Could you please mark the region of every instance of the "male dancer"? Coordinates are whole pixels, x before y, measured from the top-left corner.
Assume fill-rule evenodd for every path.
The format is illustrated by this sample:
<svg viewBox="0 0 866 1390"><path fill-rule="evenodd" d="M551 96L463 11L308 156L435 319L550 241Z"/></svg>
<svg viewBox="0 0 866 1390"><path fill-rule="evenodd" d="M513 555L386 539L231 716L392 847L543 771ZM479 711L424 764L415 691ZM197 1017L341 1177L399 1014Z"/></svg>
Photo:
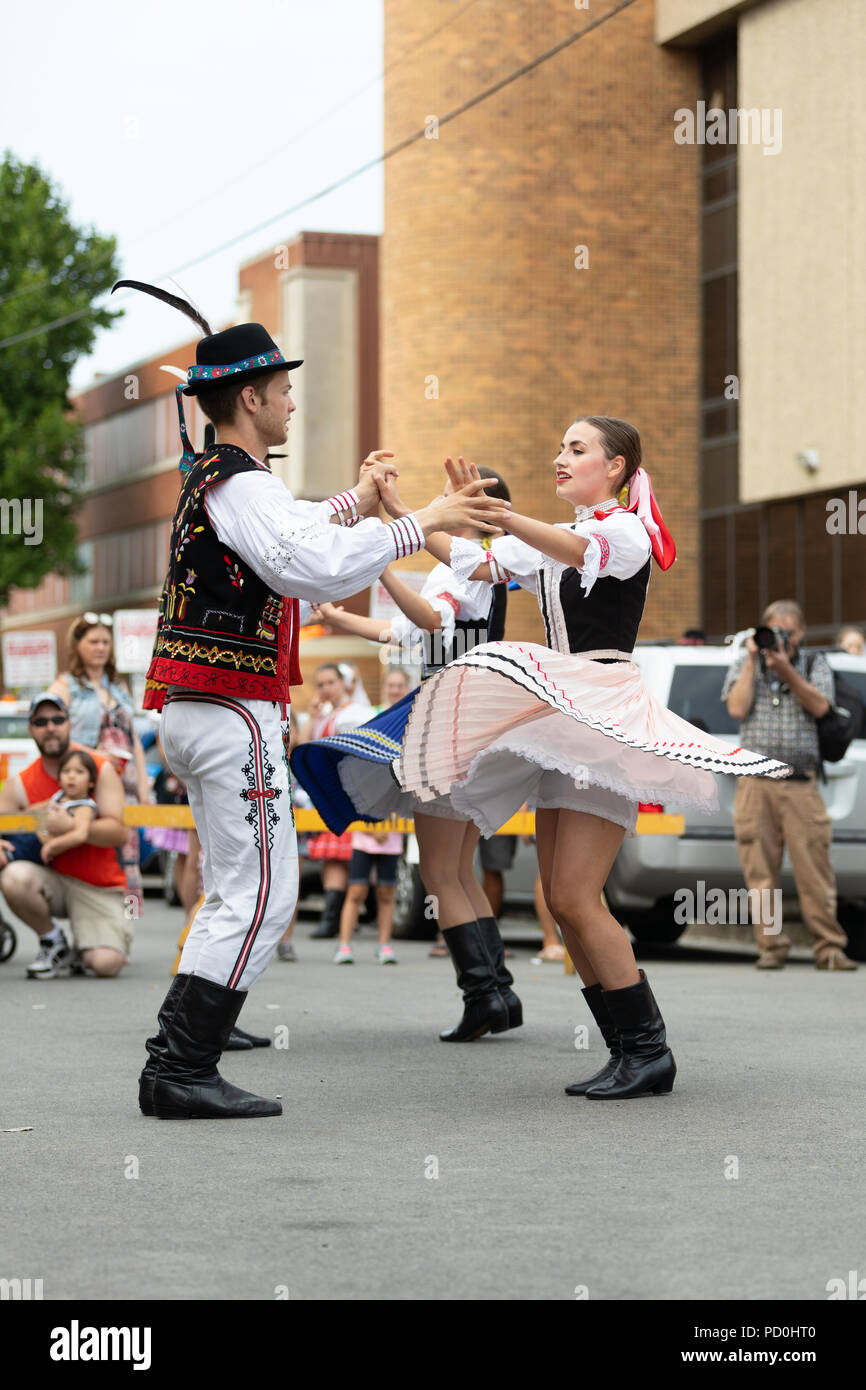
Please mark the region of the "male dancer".
<svg viewBox="0 0 866 1390"><path fill-rule="evenodd" d="M216 444L186 472L178 499L145 706L164 709L160 736L170 767L185 784L204 855L205 900L188 935L179 967L159 1014L159 1033L147 1041L149 1057L141 1076L139 1101L143 1113L163 1118L248 1118L282 1114L280 1103L245 1092L223 1080L216 1066L251 985L263 971L295 908L298 881L296 840L290 805L283 730L290 685L301 683L298 658L299 601L346 597L371 583L389 561L420 550L430 532L456 526L497 526L502 504L484 498L482 480L388 525L369 514L377 509L380 487L396 470L375 453L365 462L357 488L321 503L297 502L264 462L269 448L284 444L292 412L289 374L301 361L287 362L261 324L243 324L203 338L184 394L195 395L216 429Z"/></svg>

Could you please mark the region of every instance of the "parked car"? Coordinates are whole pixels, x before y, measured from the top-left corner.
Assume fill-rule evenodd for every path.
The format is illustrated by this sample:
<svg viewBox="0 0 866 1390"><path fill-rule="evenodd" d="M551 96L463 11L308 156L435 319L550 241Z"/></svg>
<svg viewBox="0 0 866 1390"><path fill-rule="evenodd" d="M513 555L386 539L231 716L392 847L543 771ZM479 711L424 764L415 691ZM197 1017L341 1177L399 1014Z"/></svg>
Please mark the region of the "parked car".
<svg viewBox="0 0 866 1390"><path fill-rule="evenodd" d="M718 774L719 810L711 817L672 804L664 806L665 811L685 814L684 836L638 836L625 840L606 884L606 894L611 910L639 941L673 942L686 928L674 919L676 890L688 888L696 892L699 879L707 888L736 889L744 887L733 830L733 801L737 779ZM866 737L863 729L839 764L825 764L826 781L818 783L833 824L832 858L839 898L839 919L848 932L852 950L862 958L863 939L866 934ZM735 653L730 646L684 647L649 643L636 648L634 657L655 697L685 719L735 747L740 729L720 698L723 680ZM833 669L843 674L866 701L866 658L832 650L826 654ZM781 883L783 895L796 892L787 852L783 861Z"/></svg>
<svg viewBox="0 0 866 1390"><path fill-rule="evenodd" d="M15 776L38 757L38 748L28 733L28 719L29 701L7 701L0 701L0 785L10 778Z"/></svg>
<svg viewBox="0 0 866 1390"><path fill-rule="evenodd" d="M406 836L406 846L398 864L395 892L395 937L432 940L436 937L437 924L428 908L426 892L418 868L418 850L416 837ZM519 836L512 868L504 871L504 909L532 910L534 906L534 889L538 870L536 850L533 842L527 846ZM482 876L480 861L476 854L476 872L480 880Z"/></svg>

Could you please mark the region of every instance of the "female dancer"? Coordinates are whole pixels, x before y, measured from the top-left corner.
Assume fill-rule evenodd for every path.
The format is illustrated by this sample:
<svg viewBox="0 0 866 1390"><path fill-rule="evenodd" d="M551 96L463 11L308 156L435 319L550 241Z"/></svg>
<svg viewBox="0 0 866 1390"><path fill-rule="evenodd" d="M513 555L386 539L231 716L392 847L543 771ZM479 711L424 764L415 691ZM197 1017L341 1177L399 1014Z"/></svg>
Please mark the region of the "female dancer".
<svg viewBox="0 0 866 1390"><path fill-rule="evenodd" d="M786 766L741 748L735 750L684 722L653 699L631 659L649 581L652 555L664 570L674 561L674 550L642 467L640 437L634 426L613 417L583 417L569 427L554 464L557 496L575 508L575 521L550 525L511 513L504 525L510 534L490 542L491 559L479 566L463 541L427 538L432 553L449 558L455 575L472 581L510 577L537 593L550 649L533 644L487 643L459 657L423 687L410 713L396 770L401 784L425 801L448 790L456 810L468 813L488 836L527 799L536 805L538 856L545 897L585 987L583 992L612 1056L599 1074L566 1090L604 1100L671 1092L676 1070L657 1005L624 931L602 904L602 889L625 834L634 832L638 803L672 801L710 812L718 799L713 773L784 776ZM476 474L474 468L446 463L453 486ZM384 505L402 510L393 487Z"/></svg>
<svg viewBox="0 0 866 1390"><path fill-rule="evenodd" d="M401 793L389 766L399 750L402 730L417 691L413 693L353 733L312 742L292 753L292 770L311 796L321 815L336 830L356 819L375 821L394 815L413 816L420 854L420 872L427 894L434 898L439 926L455 966L465 1008L460 1024L439 1034L442 1041L462 1042L522 1025L522 1008L504 959L504 946L493 912L474 871L474 856L480 833L467 814L456 816L447 795L426 801L422 813L415 798ZM457 645L464 649L504 633L504 582L492 591L490 578L478 583L459 578L442 562L432 570L419 594L389 569L382 574L382 581L404 614L387 624L324 603L319 610L326 623L374 641L402 643L415 655L421 647L424 680L443 667ZM481 531L463 530L461 542L476 564L482 553L479 546ZM486 495L507 500L507 487L487 468L479 473L494 480ZM450 537L437 532L446 546Z"/></svg>
<svg viewBox="0 0 866 1390"><path fill-rule="evenodd" d="M57 677L50 687L50 693L59 695L69 707L73 741L107 754L121 778L128 804L149 803L151 799L144 752L133 722L134 702L127 686L116 670L111 615L86 612L73 622L68 633L68 669ZM117 852L127 880L127 899L134 907L137 918L143 913L143 891L140 866L139 830L132 826L126 844Z"/></svg>
<svg viewBox="0 0 866 1390"><path fill-rule="evenodd" d="M343 670L335 663L326 662L315 670L316 694L309 708L310 717L304 729L297 736L297 745L355 728L368 717L364 707L356 703L347 688ZM310 837L307 848L307 857L322 864L323 909L319 925L309 934L312 939L329 939L337 936L348 887L349 864L352 856L352 839L350 831L338 837L326 831Z"/></svg>

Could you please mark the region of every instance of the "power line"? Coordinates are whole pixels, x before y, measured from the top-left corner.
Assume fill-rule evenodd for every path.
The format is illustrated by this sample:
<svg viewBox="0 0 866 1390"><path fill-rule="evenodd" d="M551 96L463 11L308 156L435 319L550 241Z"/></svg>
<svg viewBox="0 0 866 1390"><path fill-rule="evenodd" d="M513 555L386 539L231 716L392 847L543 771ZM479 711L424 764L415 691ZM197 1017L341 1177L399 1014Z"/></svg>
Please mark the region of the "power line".
<svg viewBox="0 0 866 1390"><path fill-rule="evenodd" d="M206 194L205 198L183 210L175 213L168 219L128 244L128 248L133 247L171 225L180 218L198 210L203 202L211 201L271 162L328 121L381 81L392 71L413 56L433 38L461 17L479 1L469 0L460 9L428 33L415 45L397 57L372 79L326 111L321 117L300 131L290 140L273 151L255 164L249 166L236 176Z"/></svg>
<svg viewBox="0 0 866 1390"><path fill-rule="evenodd" d="M254 164L246 167L242 172L210 191L187 208L176 211L167 219L125 245L127 250L140 244L173 224L179 219L199 210L202 204L222 195L228 189L245 180L327 122L410 58L447 27L454 23L479 1L469 0L461 8L425 35L413 46L405 50L388 64L372 79L327 110L315 121L298 132L288 141ZM47 286L51 281L52 276L44 275L33 284L0 296L0 304L28 295Z"/></svg>
<svg viewBox="0 0 866 1390"><path fill-rule="evenodd" d="M379 155L361 165L317 192L282 210L277 214L162 274L158 279L170 277L201 263L329 195L425 137L428 129L424 127L407 136ZM605 14L594 19L587 25L438 119L439 128L456 119L551 59L582 38L634 4L637 0L619 0L618 4ZM0 341L0 349L38 335L64 323L83 317L93 311L89 307L53 324L43 325L9 339Z"/></svg>

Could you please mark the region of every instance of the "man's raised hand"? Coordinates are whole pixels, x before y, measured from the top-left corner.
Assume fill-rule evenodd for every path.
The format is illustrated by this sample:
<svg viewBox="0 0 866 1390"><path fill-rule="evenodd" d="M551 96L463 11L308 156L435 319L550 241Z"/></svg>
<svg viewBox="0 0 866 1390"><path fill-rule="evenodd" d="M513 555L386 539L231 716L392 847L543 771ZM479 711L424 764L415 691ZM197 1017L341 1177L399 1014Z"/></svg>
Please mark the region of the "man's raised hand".
<svg viewBox="0 0 866 1390"><path fill-rule="evenodd" d="M381 490L388 482L396 479L399 473L394 465L386 461L394 458L393 452L386 450L374 450L368 455L361 466L357 488L359 499L359 510L364 516L374 515L378 509Z"/></svg>

